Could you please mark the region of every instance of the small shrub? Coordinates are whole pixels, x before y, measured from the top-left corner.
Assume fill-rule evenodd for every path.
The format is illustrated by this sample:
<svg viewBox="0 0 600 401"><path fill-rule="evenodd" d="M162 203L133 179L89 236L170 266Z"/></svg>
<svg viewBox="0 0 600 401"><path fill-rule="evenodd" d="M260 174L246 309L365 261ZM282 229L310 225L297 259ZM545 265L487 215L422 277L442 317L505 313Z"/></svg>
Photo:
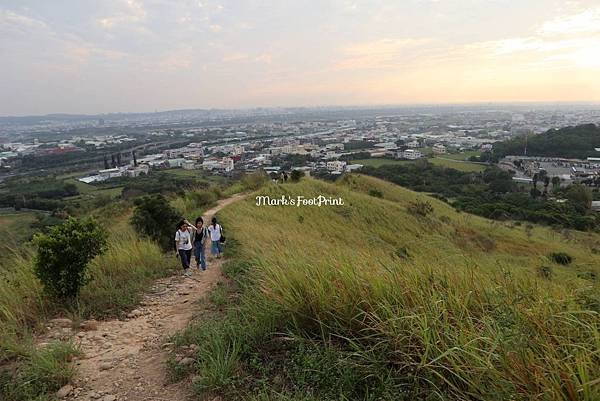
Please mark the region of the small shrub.
<svg viewBox="0 0 600 401"><path fill-rule="evenodd" d="M526 224L525 227L525 232L528 238L532 237L533 231L534 226L531 224Z"/></svg>
<svg viewBox="0 0 600 401"><path fill-rule="evenodd" d="M408 212L416 216L426 217L433 212L433 207L430 202L426 201L422 201L418 200L410 203L407 208Z"/></svg>
<svg viewBox="0 0 600 401"><path fill-rule="evenodd" d="M87 282L86 269L90 261L105 250L107 242L107 234L93 219L77 219L71 218L61 225L53 228L48 234L38 234L34 239L38 249L34 264L35 273L42 283L45 289L50 295L59 299L73 299L78 295L81 287Z"/></svg>
<svg viewBox="0 0 600 401"><path fill-rule="evenodd" d="M290 178L292 182L298 182L305 175L303 171L297 170L293 170L290 175Z"/></svg>
<svg viewBox="0 0 600 401"><path fill-rule="evenodd" d="M374 189L370 189L368 192L369 195L378 198L383 198L383 193L381 191Z"/></svg>
<svg viewBox="0 0 600 401"><path fill-rule="evenodd" d="M546 279L550 279L552 276L553 272L552 271L552 267L543 265L538 268L538 273L542 278Z"/></svg>
<svg viewBox="0 0 600 401"><path fill-rule="evenodd" d="M402 259L409 259L410 257L409 253L406 247L400 247L394 252L395 256L396 256Z"/></svg>
<svg viewBox="0 0 600 401"><path fill-rule="evenodd" d="M569 265L572 261L573 258L568 254L564 252L554 252L556 253L551 253L549 256L551 260L558 264L565 265Z"/></svg>

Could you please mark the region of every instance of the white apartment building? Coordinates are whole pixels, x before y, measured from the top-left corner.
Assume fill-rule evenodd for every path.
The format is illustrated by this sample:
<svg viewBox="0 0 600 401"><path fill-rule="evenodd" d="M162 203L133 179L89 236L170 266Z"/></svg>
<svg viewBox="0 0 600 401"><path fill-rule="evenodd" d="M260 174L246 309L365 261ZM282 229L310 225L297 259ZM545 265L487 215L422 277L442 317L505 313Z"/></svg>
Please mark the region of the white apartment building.
<svg viewBox="0 0 600 401"><path fill-rule="evenodd" d="M182 163L181 167L186 170L192 170L197 168L196 162L192 160L186 160Z"/></svg>
<svg viewBox="0 0 600 401"><path fill-rule="evenodd" d="M434 154L445 154L447 153L447 149L446 148L443 144L439 143L437 143L433 145L432 150Z"/></svg>
<svg viewBox="0 0 600 401"><path fill-rule="evenodd" d="M397 158L412 160L416 160L422 157L423 156L421 152L417 150L413 149L405 149L407 150L399 151L397 154Z"/></svg>
<svg viewBox="0 0 600 401"><path fill-rule="evenodd" d="M328 171L335 172L340 172L340 173L344 171L347 164L345 161L344 161L334 160L336 161L331 161L327 162L326 167Z"/></svg>
<svg viewBox="0 0 600 401"><path fill-rule="evenodd" d="M222 171L227 172L234 170L234 162L233 158L228 157L224 157L220 160L211 158L212 159L207 159L203 161L202 166L203 170L218 170Z"/></svg>
<svg viewBox="0 0 600 401"><path fill-rule="evenodd" d="M225 172L229 172L233 170L234 170L234 162L233 158L228 157L224 157L221 162L222 168Z"/></svg>

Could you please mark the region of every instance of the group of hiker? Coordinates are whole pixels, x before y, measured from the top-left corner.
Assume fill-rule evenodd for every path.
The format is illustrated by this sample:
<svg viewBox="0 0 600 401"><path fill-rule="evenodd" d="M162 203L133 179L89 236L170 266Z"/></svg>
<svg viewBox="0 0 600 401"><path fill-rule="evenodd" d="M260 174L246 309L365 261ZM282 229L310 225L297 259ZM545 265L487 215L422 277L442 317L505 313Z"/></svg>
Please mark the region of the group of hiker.
<svg viewBox="0 0 600 401"><path fill-rule="evenodd" d="M180 258L185 276L191 276L192 272L191 268L192 252L196 263L196 267L200 270L205 271L207 267L205 253L205 247L208 240L211 244L211 253L213 257L220 258L222 254L225 238L222 227L217 221L217 219L213 217L210 224L207 228L202 217L198 217L193 225L186 219L181 220L178 224L175 236L175 246L176 256Z"/></svg>

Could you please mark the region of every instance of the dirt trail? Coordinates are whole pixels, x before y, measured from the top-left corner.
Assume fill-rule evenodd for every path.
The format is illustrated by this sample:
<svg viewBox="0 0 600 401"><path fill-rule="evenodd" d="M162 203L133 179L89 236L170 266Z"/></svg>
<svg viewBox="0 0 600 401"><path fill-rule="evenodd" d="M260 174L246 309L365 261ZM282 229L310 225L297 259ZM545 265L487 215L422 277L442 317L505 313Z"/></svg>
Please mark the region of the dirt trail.
<svg viewBox="0 0 600 401"><path fill-rule="evenodd" d="M215 259L208 262L208 269L203 272L194 269L193 277L183 278L180 271L176 275L156 281L137 308L129 314L126 320L97 321L97 328L92 321L90 331L81 331L75 334L75 338L84 354L77 362L77 376L72 384L72 388L62 389L68 395L62 399L75 400L128 401L179 401L188 399L190 391L186 383L167 384L166 369L166 361L168 357L168 337L185 328L199 307L196 302L208 293L221 279L221 269L222 259ZM207 211L204 215L205 221L222 208L240 199L243 195L238 195L219 202L217 206Z"/></svg>

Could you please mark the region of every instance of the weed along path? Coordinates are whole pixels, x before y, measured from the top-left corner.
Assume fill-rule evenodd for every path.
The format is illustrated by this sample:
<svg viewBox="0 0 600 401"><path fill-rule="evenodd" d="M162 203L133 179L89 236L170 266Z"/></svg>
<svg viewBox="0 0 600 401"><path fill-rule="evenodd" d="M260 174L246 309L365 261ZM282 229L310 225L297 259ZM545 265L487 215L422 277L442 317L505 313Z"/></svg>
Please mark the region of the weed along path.
<svg viewBox="0 0 600 401"><path fill-rule="evenodd" d="M137 308L127 315L126 320L116 320L84 322L81 331L74 333L74 339L80 346L83 355L75 362L77 366L77 375L72 384L62 388L58 395L61 399L72 400L131 401L176 401L188 399L190 392L186 383L169 384L166 367L170 344L166 342L170 336L185 328L199 307L196 302L208 293L221 279L221 269L222 259L214 259L205 272L195 270L192 278L184 278L179 274L156 281ZM219 201L217 206L204 213L205 221L224 207L242 198L243 194ZM193 363L192 358L184 358L179 364Z"/></svg>

